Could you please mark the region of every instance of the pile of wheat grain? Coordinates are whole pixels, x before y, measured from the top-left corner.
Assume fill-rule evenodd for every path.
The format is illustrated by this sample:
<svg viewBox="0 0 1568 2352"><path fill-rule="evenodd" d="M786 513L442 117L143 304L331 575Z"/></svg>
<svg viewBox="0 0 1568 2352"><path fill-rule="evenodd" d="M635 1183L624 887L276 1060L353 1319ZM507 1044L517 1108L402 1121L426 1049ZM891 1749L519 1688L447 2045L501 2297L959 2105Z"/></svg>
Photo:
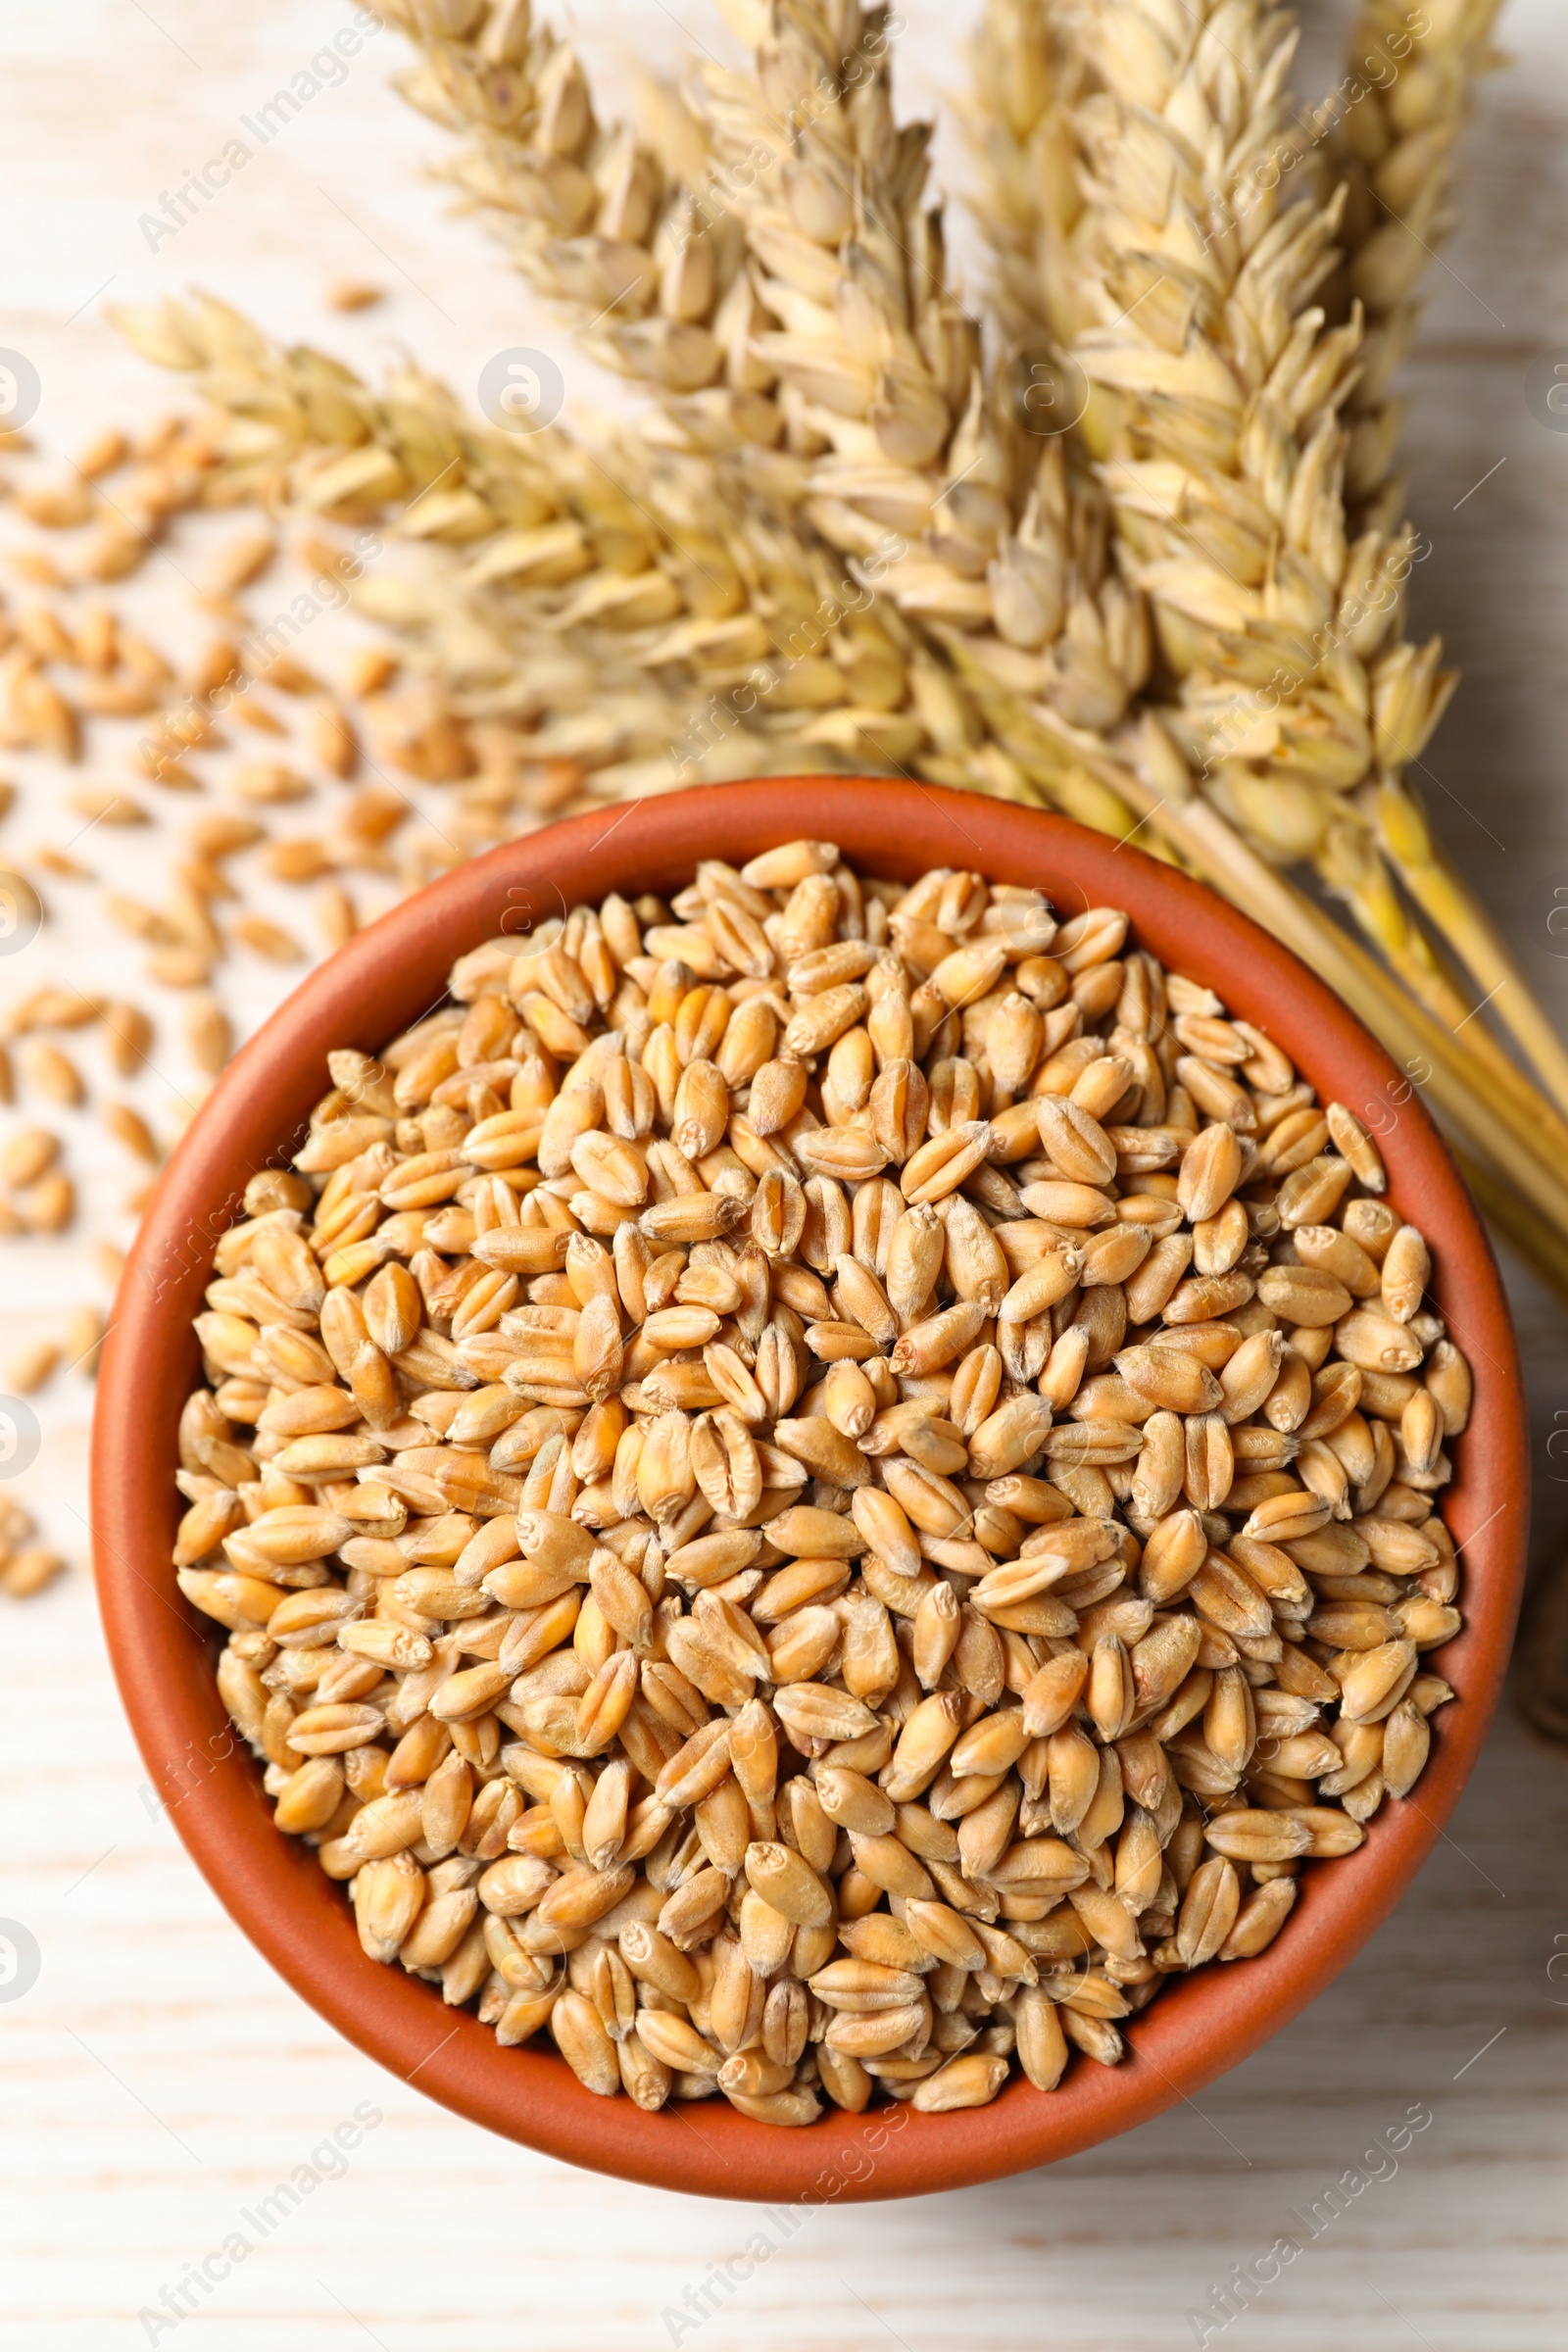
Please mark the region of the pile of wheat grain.
<svg viewBox="0 0 1568 2352"><path fill-rule="evenodd" d="M1108 906L1060 925L1039 893L943 869L908 887L858 876L828 844L800 840L735 869L709 859L674 902L616 899L458 959L447 1004L373 1057L343 1050L293 1167L254 1178L196 1322L206 1373L180 1423L178 1587L226 1632L218 1688L261 1762L276 1817L351 1893L365 1950L424 1977L516 2043L545 2028L587 2087L647 2106L720 2092L749 2115L791 2126L884 2095L937 2110L986 2103L1018 2066L1051 2089L1075 2046L1104 2065L1169 1976L1262 1951L1289 1917L1302 1861L1351 1852L1382 1803L1410 1791L1449 1687L1421 1660L1458 1631L1456 1552L1437 1506L1471 1380L1430 1298L1427 1245L1390 1206L1376 1146L1343 1104L1321 1105L1272 1039L1140 948Z"/></svg>

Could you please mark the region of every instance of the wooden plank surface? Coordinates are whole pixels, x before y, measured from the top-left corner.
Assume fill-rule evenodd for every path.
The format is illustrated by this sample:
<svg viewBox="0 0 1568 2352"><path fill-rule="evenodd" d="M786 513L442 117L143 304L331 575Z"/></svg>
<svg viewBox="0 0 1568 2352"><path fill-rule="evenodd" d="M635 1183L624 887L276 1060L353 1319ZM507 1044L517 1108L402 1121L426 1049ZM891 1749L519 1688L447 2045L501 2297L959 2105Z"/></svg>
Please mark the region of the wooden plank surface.
<svg viewBox="0 0 1568 2352"><path fill-rule="evenodd" d="M384 2352L624 2352L701 2338L706 2352L941 2352L1048 2342L1078 2352L1138 2352L1198 2341L1189 2313L1317 2206L1351 2167L1363 2181L1301 2256L1211 2340L1264 2352L1398 2347L1534 2352L1560 2335L1565 2271L1568 1760L1503 1719L1447 1837L1396 1916L1312 2011L1189 2108L1052 2172L906 2204L778 2218L599 2180L481 2134L357 2056L293 1998L221 1913L149 1797L115 1698L84 1577L0 1618L0 1913L37 1942L38 1979L21 1998L0 1982L0 2345L16 2352L96 2352L177 2336L183 2352L381 2345ZM378 367L401 345L466 394L494 349L525 342L559 358L577 409L620 403L419 170L444 144L387 91L396 40L379 33L174 236L150 236L142 219L315 56L352 10L283 0L265 16L177 1L82 0L69 13L15 0L0 15L0 136L10 198L0 280L0 346L25 353L45 384L36 434L63 455L105 420L160 414L170 391L122 350L99 306L203 283L278 332ZM1415 584L1416 624L1441 630L1467 682L1431 754L1433 812L1565 1022L1568 971L1544 919L1568 861L1562 745L1568 710L1568 438L1542 430L1523 401L1527 362L1568 340L1568 24L1554 0L1512 0L1501 28L1515 61L1488 86L1464 161L1465 224L1446 256L1409 377L1411 508L1433 542ZM733 54L707 0L602 0L583 22L584 47L623 89L632 53L667 68L681 39ZM15 1486L64 1547L81 1553L87 1387L63 1375L38 1401L44 1450ZM1559 1540L1568 1508L1545 1440L1568 1421L1568 1343L1560 1310L1513 1277L1538 1434L1540 1545ZM84 1243L0 1244L7 1351L99 1288ZM83 988L125 989L138 963L99 919L96 887L61 886L24 979L67 968ZM904 101L939 106L971 7L905 0ZM188 594L200 532L136 583L149 633L173 646L206 629ZM196 1095L167 996L156 1069L123 1090L167 1135ZM55 775L16 759L24 798L0 838L0 859L72 833ZM63 1119L96 1214L127 1232L125 1164L78 1113ZM141 2318L239 2229L254 2249L172 2325ZM289 974L252 960L222 982L242 1027L283 993ZM150 845L127 834L78 847L104 882L155 872ZM1341 8L1309 8L1302 88L1329 78ZM346 319L323 307L325 282L350 274L390 288L382 308ZM317 2182L273 2227L245 2221L316 2152ZM362 2138L345 2160L320 2151L359 2107ZM322 623L319 659L331 670L354 628ZM963 181L959 144L945 130L937 152L948 185ZM1396 2157L1387 2137L1411 2108L1431 2118Z"/></svg>

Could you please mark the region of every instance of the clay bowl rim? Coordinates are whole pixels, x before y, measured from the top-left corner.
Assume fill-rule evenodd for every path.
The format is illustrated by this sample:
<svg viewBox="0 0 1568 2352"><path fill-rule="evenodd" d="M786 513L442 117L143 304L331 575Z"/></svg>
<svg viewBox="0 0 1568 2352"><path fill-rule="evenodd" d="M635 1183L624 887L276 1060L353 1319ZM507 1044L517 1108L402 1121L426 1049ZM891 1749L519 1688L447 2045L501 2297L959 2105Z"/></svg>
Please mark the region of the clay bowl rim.
<svg viewBox="0 0 1568 2352"><path fill-rule="evenodd" d="M1461 1179L1417 1095L1359 1022L1292 953L1208 890L1131 849L1054 815L912 782L795 778L702 788L559 822L453 870L365 931L303 983L229 1066L163 1174L126 1265L100 1372L92 1471L95 1568L111 1658L142 1756L193 1859L239 1926L307 2001L367 2054L461 2115L558 2158L658 2186L766 2202L880 2198L961 2186L1055 2160L1137 2127L1240 2061L1321 1992L1386 1917L1439 1836L1474 1762L1500 1690L1522 1586L1529 1500L1527 1433L1515 1338L1492 1250ZM305 1848L275 1832L254 1762L233 1738L212 1677L210 1628L172 1587L169 1559L178 1501L171 1478L179 1406L199 1369L192 1330L212 1248L254 1169L278 1162L326 1082L327 1047L374 1049L435 1002L455 955L504 930L519 935L573 901L678 886L705 855L743 859L800 834L837 841L852 863L907 877L942 863L1047 886L1063 915L1102 902L1125 907L1145 943L1273 1032L1322 1095L1378 1113L1394 1203L1413 1213L1434 1246L1437 1300L1475 1369L1476 1398L1446 1508L1466 1557L1464 1631L1435 1658L1460 1695L1435 1717L1432 1756L1415 1799L1384 1805L1356 1854L1304 1874L1302 1895L1278 1941L1261 1958L1174 1983L1137 2023L1119 2068L1078 2061L1051 2095L1016 2079L990 2108L929 2117L898 2105L855 2117L832 2110L806 2132L759 2125L717 2100L652 2113L587 2093L559 2057L533 2045L503 2050L470 2011L447 2011L429 1985L363 1955L347 1904Z"/></svg>

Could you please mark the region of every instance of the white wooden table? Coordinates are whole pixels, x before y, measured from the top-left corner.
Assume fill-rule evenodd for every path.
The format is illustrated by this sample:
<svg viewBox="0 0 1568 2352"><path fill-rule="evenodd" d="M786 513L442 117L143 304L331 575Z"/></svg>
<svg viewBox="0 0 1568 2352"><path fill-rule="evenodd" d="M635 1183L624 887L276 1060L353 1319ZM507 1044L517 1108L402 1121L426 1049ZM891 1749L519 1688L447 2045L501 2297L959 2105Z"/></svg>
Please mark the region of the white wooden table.
<svg viewBox="0 0 1568 2352"><path fill-rule="evenodd" d="M819 2212L791 2231L750 2210L602 2181L480 2133L360 2058L283 1987L225 1918L150 1800L109 1679L87 1580L78 1570L38 1602L0 1613L0 1912L37 1940L37 1983L0 2007L0 2345L13 2352L100 2352L177 2336L182 2352L381 2346L384 2352L618 2352L702 2339L705 2352L942 2352L1049 2342L1074 2352L1154 2352L1199 2340L1189 2317L1353 2167L1372 2178L1276 2283L1210 2342L1295 2352L1331 2340L1352 2352L1538 2352L1562 2336L1568 2112L1568 1761L1503 1717L1449 1833L1396 1918L1309 2014L1202 2096L1135 2134L1048 2172L916 2203ZM277 331L373 366L401 343L466 394L491 351L525 339L558 353L578 406L617 399L418 170L444 143L386 91L396 39L380 34L175 237L150 240L138 220L349 22L348 0L227 13L188 0L79 0L71 11L8 0L0 8L0 142L8 176L0 345L26 352L45 382L36 434L63 455L108 418L150 418L170 397L102 322L99 305L203 283ZM1527 361L1568 339L1568 24L1555 0L1513 0L1502 26L1517 61L1490 86L1464 161L1465 226L1446 257L1411 375L1411 507L1435 544L1414 588L1417 625L1441 628L1468 682L1434 750L1437 817L1567 1022L1568 965L1550 956L1540 889L1568 873L1568 807L1561 798L1568 633L1568 444L1532 421L1522 395ZM87 1387L63 1375L38 1401L44 1451L14 1489L81 1558ZM101 1288L82 1241L0 1246L7 1352ZM1559 1540L1568 1510L1544 1446L1568 1398L1568 1334L1560 1308L1514 1281L1538 1431L1539 1543ZM95 889L65 885L24 974L123 989L137 959L97 918ZM725 41L708 0L598 0L583 45L617 75L629 51L667 64L682 22L709 48ZM955 74L954 8L906 0L905 103L934 104ZM359 2109L376 2118L347 2160L263 2236L244 2221ZM24 797L0 835L0 862L79 823L48 806L60 779L16 759ZM128 1095L167 1135L191 1090L169 999L168 1044ZM134 591L151 635L174 645L196 625L183 578L156 563ZM95 1215L112 1218L127 1185L124 1159L66 1114ZM159 2304L239 2228L259 2242L174 2324ZM257 962L222 981L242 1027L279 996L288 976ZM153 871L149 844L123 833L80 848L106 881ZM386 303L351 319L327 312L322 289L340 275L386 285ZM1329 77L1339 8L1309 9L1307 88ZM731 2294L704 2283L760 2229L775 2248ZM1416 2106L1432 2119L1397 2159L1362 2155ZM328 669L353 631L322 631Z"/></svg>

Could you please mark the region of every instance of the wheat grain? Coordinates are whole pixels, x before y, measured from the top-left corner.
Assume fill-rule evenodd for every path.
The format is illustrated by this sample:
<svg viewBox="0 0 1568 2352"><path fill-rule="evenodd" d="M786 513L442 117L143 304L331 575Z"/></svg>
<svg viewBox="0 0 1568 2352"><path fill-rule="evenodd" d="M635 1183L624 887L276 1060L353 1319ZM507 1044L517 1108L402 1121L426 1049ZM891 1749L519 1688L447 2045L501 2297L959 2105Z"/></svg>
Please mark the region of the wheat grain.
<svg viewBox="0 0 1568 2352"><path fill-rule="evenodd" d="M458 960L448 1005L379 1057L338 1053L295 1169L255 1179L197 1320L207 1380L181 1417L177 1584L226 1634L219 1690L262 1761L278 1823L349 1887L365 1950L471 2000L508 2045L545 2027L587 2088L655 2108L681 2088L786 2126L884 2093L940 2113L995 2098L1011 2068L1052 2088L1073 2044L1103 2065L1168 1975L1261 1951L1286 1921L1301 1860L1351 1851L1384 1799L1414 1785L1446 1686L1417 1666L1458 1629L1456 1557L1435 1505L1468 1409L1468 1373L1429 1303L1426 1245L1387 1207L1376 1146L1339 1104L1320 1115L1284 1054L1128 943L1126 919L1103 907L1059 927L1043 900L944 871L906 889L848 873L830 844L792 843L741 872L709 860L674 901L572 908L520 962L499 939ZM1166 1279L1139 1287L1159 1233L1184 1245ZM778 1044L805 1082L780 1093Z"/></svg>

